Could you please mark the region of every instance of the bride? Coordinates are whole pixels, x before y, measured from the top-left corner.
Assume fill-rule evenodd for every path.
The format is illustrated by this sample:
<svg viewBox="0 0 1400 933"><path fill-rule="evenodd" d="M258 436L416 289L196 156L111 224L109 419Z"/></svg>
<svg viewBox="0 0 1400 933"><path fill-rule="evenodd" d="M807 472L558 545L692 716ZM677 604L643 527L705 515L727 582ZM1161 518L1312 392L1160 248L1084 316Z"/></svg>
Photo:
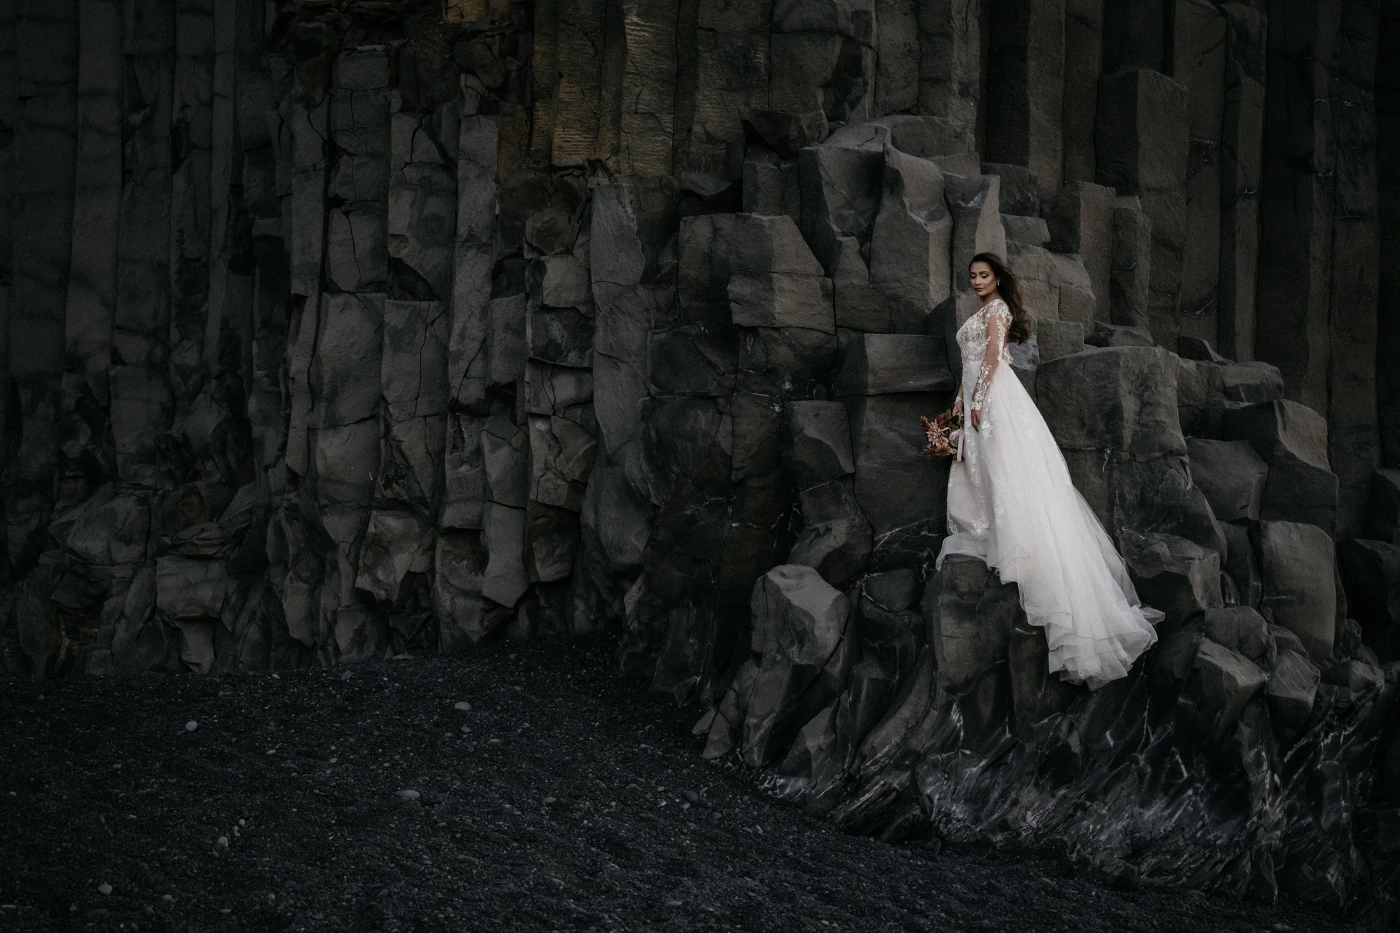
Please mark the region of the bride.
<svg viewBox="0 0 1400 933"><path fill-rule="evenodd" d="M1044 628L1049 648L1049 668L1064 679L1094 688L1127 674L1135 659L1158 639L1154 627L1163 614L1141 606L1123 562L1098 519L1072 483L1065 461L1038 408L1008 364L1007 341L1024 341L1030 333L1015 276L996 255L980 253L970 263L971 284L982 305L956 332L965 366L954 412L962 415L967 397L971 399L964 422L962 460L953 463L948 490L948 536L944 541L936 566L950 553L975 556L997 570L1004 583L1017 583L1028 622Z"/></svg>

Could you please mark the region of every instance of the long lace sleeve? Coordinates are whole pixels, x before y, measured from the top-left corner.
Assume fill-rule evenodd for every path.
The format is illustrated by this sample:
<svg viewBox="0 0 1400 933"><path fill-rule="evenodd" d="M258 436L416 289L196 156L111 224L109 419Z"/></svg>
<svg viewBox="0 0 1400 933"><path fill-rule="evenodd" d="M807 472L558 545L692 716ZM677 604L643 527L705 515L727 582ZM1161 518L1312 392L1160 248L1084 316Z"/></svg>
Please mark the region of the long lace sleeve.
<svg viewBox="0 0 1400 933"><path fill-rule="evenodd" d="M1011 321L1010 311L1004 303L998 301L988 309L986 329L987 341L979 377L973 395L971 410L977 411L983 408L987 393L998 368L1005 347Z"/></svg>

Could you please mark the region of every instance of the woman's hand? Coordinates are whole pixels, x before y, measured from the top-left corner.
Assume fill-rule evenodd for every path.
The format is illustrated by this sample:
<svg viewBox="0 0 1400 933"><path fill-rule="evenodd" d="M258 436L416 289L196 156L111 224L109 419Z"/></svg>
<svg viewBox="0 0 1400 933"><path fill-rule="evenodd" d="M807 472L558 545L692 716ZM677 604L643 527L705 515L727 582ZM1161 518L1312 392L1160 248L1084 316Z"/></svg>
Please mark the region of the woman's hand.
<svg viewBox="0 0 1400 933"><path fill-rule="evenodd" d="M971 413L971 424L974 431L980 431L981 417L981 409L974 409Z"/></svg>
<svg viewBox="0 0 1400 933"><path fill-rule="evenodd" d="M964 410L963 401L961 394L958 395L952 408L952 414L956 417L962 415Z"/></svg>

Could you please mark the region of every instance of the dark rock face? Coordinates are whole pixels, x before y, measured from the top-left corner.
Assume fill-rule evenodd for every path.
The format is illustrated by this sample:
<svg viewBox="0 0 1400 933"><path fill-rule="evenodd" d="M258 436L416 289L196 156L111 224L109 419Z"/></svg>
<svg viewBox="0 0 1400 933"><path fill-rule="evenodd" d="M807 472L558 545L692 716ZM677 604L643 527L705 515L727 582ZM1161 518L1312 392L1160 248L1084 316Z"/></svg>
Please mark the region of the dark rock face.
<svg viewBox="0 0 1400 933"><path fill-rule="evenodd" d="M1394 459L1388 374L1373 365L1392 240L1399 86L1383 48L1392 17L1365 3L943 2L573 4L462 0L10 3L0 2L0 456L0 663L13 675L259 670L460 651L486 639L617 628L624 663L679 700L714 706L704 728L709 755L734 755L808 807L862 833L1059 842L1115 875L1364 904L1398 869L1383 840L1397 820L1395 584L1400 502ZM1003 254L1018 275L1036 335L1013 349L1013 370L1041 406L1080 490L1118 542L1144 598L1168 613L1160 644L1130 678L1091 695L1047 678L1045 642L991 570L963 559L932 569L945 529L947 463L923 456L919 418L950 406L962 372L952 335L976 305L964 267L979 250Z"/></svg>

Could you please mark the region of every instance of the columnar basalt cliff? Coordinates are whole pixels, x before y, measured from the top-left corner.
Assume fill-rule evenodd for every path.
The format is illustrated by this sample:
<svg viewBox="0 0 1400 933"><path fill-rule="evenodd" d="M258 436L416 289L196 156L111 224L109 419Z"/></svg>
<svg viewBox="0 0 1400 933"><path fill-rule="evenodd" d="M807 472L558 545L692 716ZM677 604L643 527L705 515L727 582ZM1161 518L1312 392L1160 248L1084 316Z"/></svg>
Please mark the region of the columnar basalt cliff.
<svg viewBox="0 0 1400 933"><path fill-rule="evenodd" d="M482 639L610 628L621 632L622 664L699 707L708 756L740 759L780 792L854 830L898 838L927 834L1059 845L1114 875L1344 903L1387 925L1400 866L1400 376L1400 6L1374 0L0 0L0 355L4 538L0 652L13 675L259 670L465 650ZM947 464L922 455L919 418L949 405L961 365L951 333L976 305L963 273L978 250L1002 253L1021 277L1037 335L1015 358L1086 496L1120 545L1144 599L1167 612L1160 643L1130 677L1092 695L1046 677L1044 639L987 567L961 558L932 570L943 531Z"/></svg>

